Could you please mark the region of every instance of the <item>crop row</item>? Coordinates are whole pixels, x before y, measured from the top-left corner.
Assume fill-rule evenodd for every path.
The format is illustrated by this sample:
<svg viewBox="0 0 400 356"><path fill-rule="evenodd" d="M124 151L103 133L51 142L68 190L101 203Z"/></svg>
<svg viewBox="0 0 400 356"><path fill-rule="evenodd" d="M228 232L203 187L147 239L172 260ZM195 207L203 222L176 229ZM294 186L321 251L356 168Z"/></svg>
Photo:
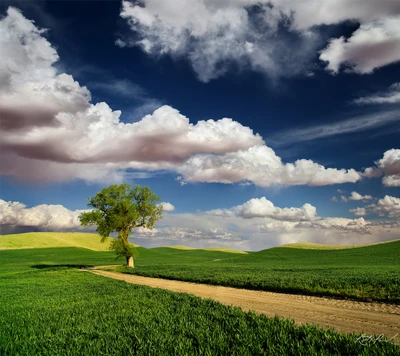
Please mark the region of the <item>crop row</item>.
<svg viewBox="0 0 400 356"><path fill-rule="evenodd" d="M399 348L387 340L362 345L357 339L359 335L347 335L309 325L297 326L291 320L261 316L232 307L228 307L211 300L205 300L186 294L180 294L148 287L131 285L120 281L110 280L71 268L65 264L56 267L33 269L15 269L15 273L0 267L0 291L0 355L192 355L396 355L400 355Z"/></svg>
<svg viewBox="0 0 400 356"><path fill-rule="evenodd" d="M159 265L139 267L133 270L121 267L117 270L126 273L131 273L143 276L171 279L249 289L321 296L327 296L360 300L400 303L400 276L399 269L394 267L372 267L368 266L362 267L334 267L330 266L317 268L306 268L286 267L272 268L272 267L218 264L211 264Z"/></svg>

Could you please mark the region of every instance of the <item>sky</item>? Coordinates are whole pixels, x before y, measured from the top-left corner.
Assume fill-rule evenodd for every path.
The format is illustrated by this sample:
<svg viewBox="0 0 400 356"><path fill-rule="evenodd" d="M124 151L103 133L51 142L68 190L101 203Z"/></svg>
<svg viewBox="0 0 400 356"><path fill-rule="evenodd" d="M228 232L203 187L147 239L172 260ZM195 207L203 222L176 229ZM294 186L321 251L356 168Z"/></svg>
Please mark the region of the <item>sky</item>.
<svg viewBox="0 0 400 356"><path fill-rule="evenodd" d="M360 244L400 239L400 2L393 0L306 0L247 0L37 1L1 0L0 9L0 234L34 231L84 231L77 218L87 207L88 199L106 186L123 183L147 185L162 199L164 215L153 230L134 229L131 241L146 247L177 245L200 247L225 246L245 250L258 250L294 242L310 242L334 244Z"/></svg>

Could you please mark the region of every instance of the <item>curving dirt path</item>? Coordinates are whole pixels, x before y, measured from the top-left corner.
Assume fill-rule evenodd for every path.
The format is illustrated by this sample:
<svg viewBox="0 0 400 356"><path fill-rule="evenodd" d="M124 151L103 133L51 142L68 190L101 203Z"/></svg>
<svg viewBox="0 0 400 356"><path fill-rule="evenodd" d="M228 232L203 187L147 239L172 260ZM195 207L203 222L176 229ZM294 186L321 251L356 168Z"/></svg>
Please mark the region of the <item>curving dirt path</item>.
<svg viewBox="0 0 400 356"><path fill-rule="evenodd" d="M330 327L342 332L348 333L355 332L367 335L382 334L397 344L400 344L400 305L352 301L297 295L249 290L200 284L178 281L124 274L96 269L86 269L86 271L102 276L120 280L130 283L171 290L171 291L189 293L204 298L211 298L227 305L239 306L244 310L251 310L269 317L277 315L294 319L297 324L312 323L324 327Z"/></svg>

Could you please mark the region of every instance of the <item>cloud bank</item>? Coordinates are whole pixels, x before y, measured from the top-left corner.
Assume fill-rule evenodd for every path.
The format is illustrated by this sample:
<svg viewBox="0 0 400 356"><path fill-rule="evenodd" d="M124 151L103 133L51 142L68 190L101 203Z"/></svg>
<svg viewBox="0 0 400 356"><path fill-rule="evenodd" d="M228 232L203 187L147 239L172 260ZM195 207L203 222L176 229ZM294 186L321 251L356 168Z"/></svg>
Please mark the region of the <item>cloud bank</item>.
<svg viewBox="0 0 400 356"><path fill-rule="evenodd" d="M368 221L361 217L356 219L317 217L316 208L307 203L299 208L279 208L265 198L253 199L230 209L217 209L203 213L165 214L162 220L158 222L156 228L151 230L139 228L133 230L132 241L141 245L148 247L172 245L188 245L194 247L206 247L223 246L247 250L258 250L287 243L306 241L310 242L344 244L372 243L398 238L400 231L399 216L400 198L386 196L374 206L370 206L371 213L384 216L391 220L375 221ZM0 200L0 231L5 232L10 231L14 232L19 231L24 227L38 231L68 231L82 229L77 218L83 210L71 211L60 205L40 205L29 208L22 203Z"/></svg>
<svg viewBox="0 0 400 356"><path fill-rule="evenodd" d="M31 227L36 227L43 231L60 231L81 229L80 223L78 219L79 214L87 210L78 210L72 211L67 209L61 205L49 205L43 204L28 208L23 204L19 202L8 202L0 199L0 226Z"/></svg>
<svg viewBox="0 0 400 356"><path fill-rule="evenodd" d="M120 46L138 46L149 55L156 56L170 55L174 58L184 57L188 59L200 80L205 82L223 75L232 65L241 68L247 68L266 73L272 77L302 73L309 58L314 52L319 38L312 30L302 31L295 30L288 32L280 31L280 25L291 21L289 13L285 13L270 2L245 0L221 1L184 0L172 2L157 0L146 0L140 3L123 1L120 16L125 19L134 35L117 40L116 44ZM283 32L280 40L276 36L278 32ZM290 45L296 43L295 47Z"/></svg>
<svg viewBox="0 0 400 356"><path fill-rule="evenodd" d="M308 0L299 2L294 0L239 0L223 1L183 0L172 2L167 2L160 0L145 0L139 3L123 0L120 15L129 25L132 35L117 39L116 44L121 47L138 46L146 53L156 57L168 55L174 58L187 58L200 80L206 82L222 75L233 65L262 72L271 77L305 74L317 52L322 40L318 26L339 24L345 21L354 21L362 24L347 40L343 37L332 39L327 47L321 51L319 59L328 63L327 70L337 73L342 65L349 65L353 72L363 74L394 62L400 60L399 27L400 4L392 0L375 1L349 0L329 1Z"/></svg>
<svg viewBox="0 0 400 356"><path fill-rule="evenodd" d="M205 212L206 215L227 216L235 216L247 219L266 217L271 219L283 221L309 221L316 220L316 208L308 203L304 204L301 208L281 208L277 207L270 201L264 197L259 198L255 198L248 201L241 205L236 206L229 209L218 209Z"/></svg>
<svg viewBox="0 0 400 356"><path fill-rule="evenodd" d="M355 182L361 179L361 174L352 169L327 168L310 160L302 159L292 163L284 163L257 133L230 118L223 118L219 120L201 120L194 124L176 109L166 105L160 107L137 122L124 123L120 120L121 111L111 109L105 102L92 104L89 90L78 83L69 74L57 73L54 64L59 58L55 49L44 37L45 31L37 28L32 21L27 20L17 9L9 8L5 17L0 20L0 44L3 55L0 68L0 77L4 79L0 92L0 106L2 130L0 134L1 162L1 174L33 182L60 182L78 179L94 182L118 183L123 181L126 169L147 170L172 170L182 175L182 182L191 181L233 183L245 180L261 186L280 185L322 185ZM125 92L130 88L122 83L120 90ZM131 88L136 96L138 88Z"/></svg>

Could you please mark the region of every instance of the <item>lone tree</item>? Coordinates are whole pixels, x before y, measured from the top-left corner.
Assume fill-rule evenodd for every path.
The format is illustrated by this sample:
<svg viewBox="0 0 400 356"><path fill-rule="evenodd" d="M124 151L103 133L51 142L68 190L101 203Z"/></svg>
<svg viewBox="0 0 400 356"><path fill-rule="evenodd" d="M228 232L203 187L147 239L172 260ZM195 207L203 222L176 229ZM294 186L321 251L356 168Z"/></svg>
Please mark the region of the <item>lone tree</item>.
<svg viewBox="0 0 400 356"><path fill-rule="evenodd" d="M135 245L129 243L128 238L133 228L142 227L152 229L156 221L162 218L162 206L157 204L162 200L152 192L148 186L142 187L137 185L133 188L128 184L122 184L120 185L112 185L99 192L92 198L88 198L89 202L88 207L95 209L91 211L82 213L79 217L80 222L82 226L97 225L96 231L100 234L102 243L113 232L118 232L118 237L111 242L110 249L116 251L117 257L126 257L126 266L134 268Z"/></svg>

